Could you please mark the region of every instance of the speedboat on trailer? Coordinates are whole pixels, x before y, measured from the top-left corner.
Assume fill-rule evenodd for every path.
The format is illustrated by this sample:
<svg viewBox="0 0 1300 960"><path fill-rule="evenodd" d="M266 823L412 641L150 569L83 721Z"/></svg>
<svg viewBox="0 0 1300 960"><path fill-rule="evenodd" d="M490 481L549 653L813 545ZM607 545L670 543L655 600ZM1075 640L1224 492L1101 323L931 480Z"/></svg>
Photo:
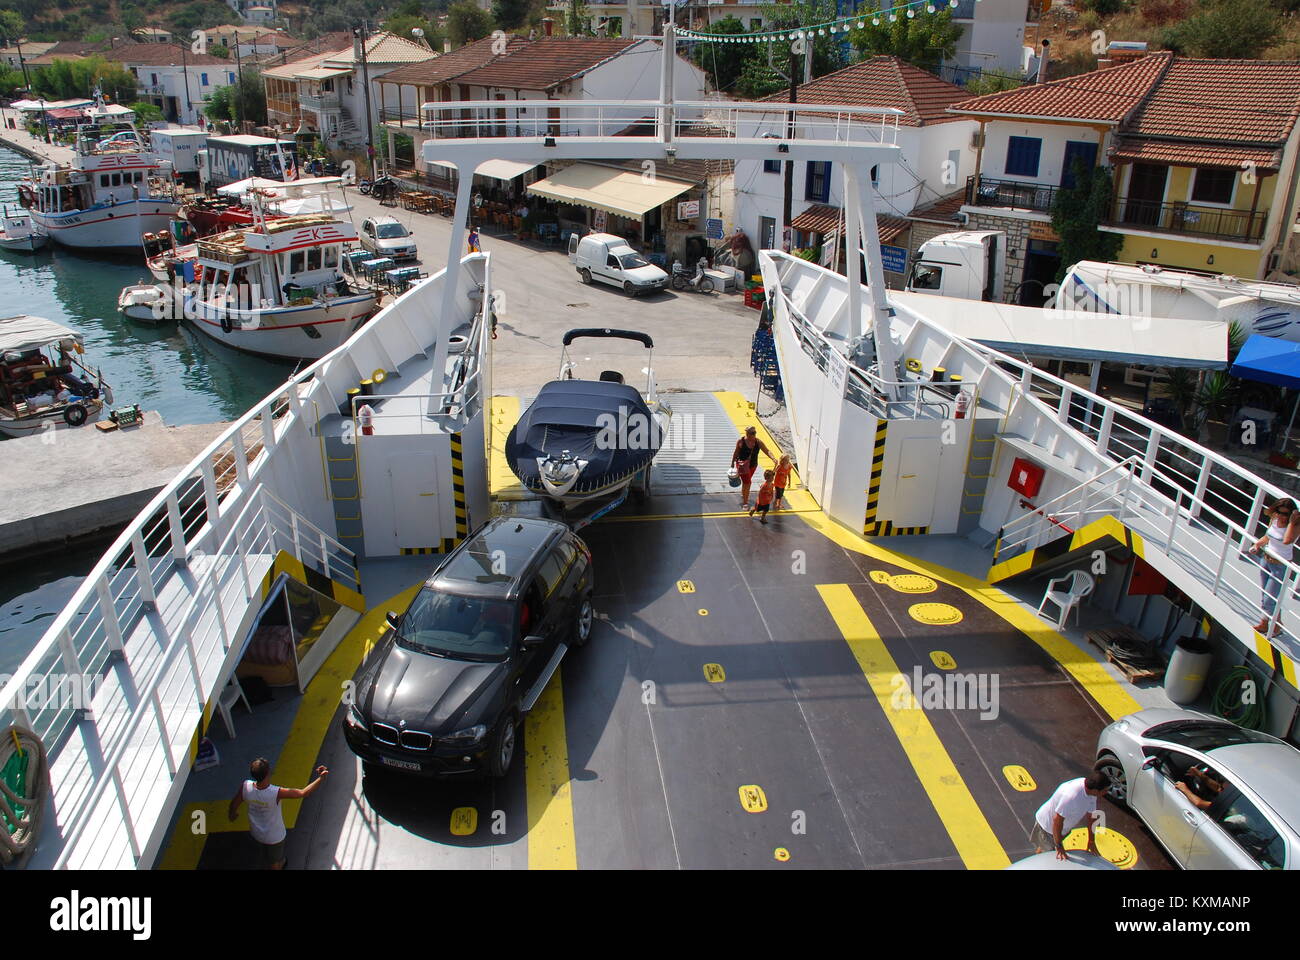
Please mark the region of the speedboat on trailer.
<svg viewBox="0 0 1300 960"><path fill-rule="evenodd" d="M583 328L568 331L564 336L560 379L546 383L507 437L505 450L512 470L526 488L541 493L565 512L595 506L603 511L619 504L635 480L638 492L649 495L651 462L662 446L672 410L657 397L652 366L648 365L645 395L626 383L620 372L604 370L597 380L575 379L567 348L575 339L592 337L633 340L653 351L653 340L644 333L611 329Z"/></svg>

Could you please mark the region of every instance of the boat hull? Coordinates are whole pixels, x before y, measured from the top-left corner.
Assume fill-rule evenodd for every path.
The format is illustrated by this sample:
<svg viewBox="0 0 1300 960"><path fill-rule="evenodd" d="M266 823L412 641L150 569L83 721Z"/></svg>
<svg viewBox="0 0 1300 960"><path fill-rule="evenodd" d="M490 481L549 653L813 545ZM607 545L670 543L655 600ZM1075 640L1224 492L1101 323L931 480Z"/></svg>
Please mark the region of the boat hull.
<svg viewBox="0 0 1300 960"><path fill-rule="evenodd" d="M27 237L15 238L0 235L0 250L28 253L42 249L48 242L48 237L38 234L33 234Z"/></svg>
<svg viewBox="0 0 1300 960"><path fill-rule="evenodd" d="M258 310L242 310L187 300L184 309L184 319L202 333L232 348L257 355L288 360L318 360L344 343L361 324L377 311L378 298L372 292L359 296L341 297L323 304Z"/></svg>
<svg viewBox="0 0 1300 960"><path fill-rule="evenodd" d="M141 233L166 230L179 208L179 203L165 199L126 200L113 205L59 213L30 212L34 222L57 244L72 248L84 249L95 248L138 249L141 245Z"/></svg>
<svg viewBox="0 0 1300 960"><path fill-rule="evenodd" d="M14 438L34 435L52 429L67 429L71 427L64 418L64 407L60 406L29 416L16 419L0 415L0 433ZM103 400L82 399L78 401L87 411L86 422L80 426L87 426L97 418L103 407Z"/></svg>

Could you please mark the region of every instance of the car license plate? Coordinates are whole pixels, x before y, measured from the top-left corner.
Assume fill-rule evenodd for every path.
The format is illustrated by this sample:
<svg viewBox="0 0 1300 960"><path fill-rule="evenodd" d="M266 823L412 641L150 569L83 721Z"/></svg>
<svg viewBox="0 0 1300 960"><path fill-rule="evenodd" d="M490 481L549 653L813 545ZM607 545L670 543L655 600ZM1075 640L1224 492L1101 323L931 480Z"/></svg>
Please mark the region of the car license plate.
<svg viewBox="0 0 1300 960"><path fill-rule="evenodd" d="M385 756L381 756L381 761L385 764L396 768L418 772L421 768L419 764L414 762L396 759Z"/></svg>

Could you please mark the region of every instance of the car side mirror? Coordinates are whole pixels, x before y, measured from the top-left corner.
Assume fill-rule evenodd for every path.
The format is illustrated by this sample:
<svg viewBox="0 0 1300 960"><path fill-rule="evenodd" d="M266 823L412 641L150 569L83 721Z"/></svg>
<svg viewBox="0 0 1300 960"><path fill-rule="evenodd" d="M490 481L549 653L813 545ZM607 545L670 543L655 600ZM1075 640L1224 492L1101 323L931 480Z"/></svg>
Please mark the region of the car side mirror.
<svg viewBox="0 0 1300 960"><path fill-rule="evenodd" d="M1140 769L1145 771L1152 769L1159 763L1160 758L1157 756L1150 756L1141 765Z"/></svg>
<svg viewBox="0 0 1300 960"><path fill-rule="evenodd" d="M529 635L524 638L522 643L523 649L534 649L542 646L545 642L546 638L539 635Z"/></svg>
<svg viewBox="0 0 1300 960"><path fill-rule="evenodd" d="M398 628L399 622L399 615L392 611L388 611L386 615L386 622L389 627L395 630Z"/></svg>

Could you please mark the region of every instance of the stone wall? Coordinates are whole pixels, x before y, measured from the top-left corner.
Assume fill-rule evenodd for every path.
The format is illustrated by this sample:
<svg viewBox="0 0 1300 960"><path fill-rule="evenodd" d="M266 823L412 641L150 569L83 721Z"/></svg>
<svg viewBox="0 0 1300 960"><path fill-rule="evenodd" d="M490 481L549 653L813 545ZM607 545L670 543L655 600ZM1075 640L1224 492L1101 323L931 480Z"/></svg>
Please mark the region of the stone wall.
<svg viewBox="0 0 1300 960"><path fill-rule="evenodd" d="M1018 218L1003 217L987 213L970 213L969 221L965 229L974 231L981 230L996 230L1005 232L1005 262L1003 298L1004 302L1011 302L1016 288L1024 276L1025 256L1030 236L1031 221Z"/></svg>

